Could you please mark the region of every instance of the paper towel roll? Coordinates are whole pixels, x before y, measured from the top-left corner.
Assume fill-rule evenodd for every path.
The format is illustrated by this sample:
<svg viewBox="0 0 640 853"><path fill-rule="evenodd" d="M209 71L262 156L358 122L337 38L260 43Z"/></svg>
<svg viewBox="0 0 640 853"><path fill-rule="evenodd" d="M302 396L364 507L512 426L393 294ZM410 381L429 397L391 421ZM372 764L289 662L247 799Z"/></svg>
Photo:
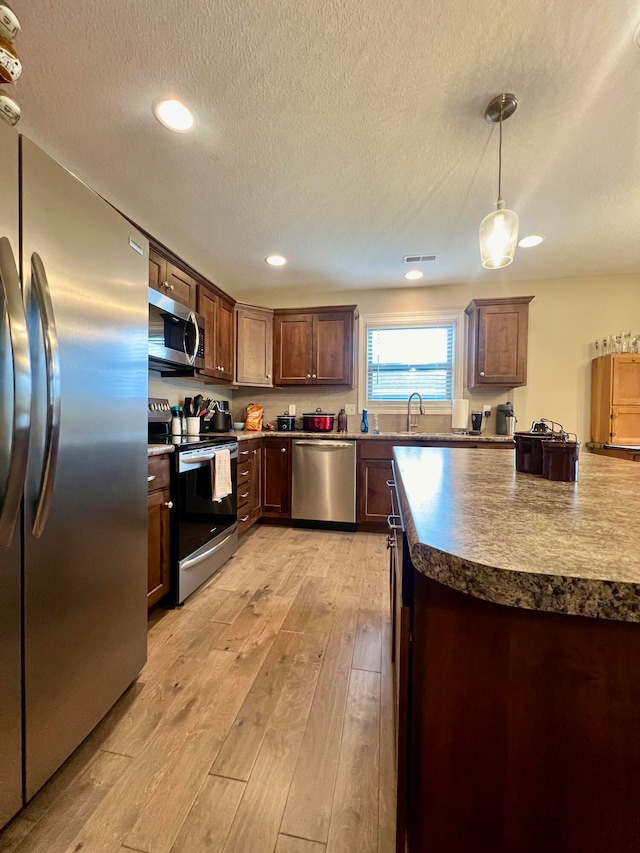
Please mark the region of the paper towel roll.
<svg viewBox="0 0 640 853"><path fill-rule="evenodd" d="M457 399L453 401L452 414L452 429L468 430L469 406L469 399Z"/></svg>

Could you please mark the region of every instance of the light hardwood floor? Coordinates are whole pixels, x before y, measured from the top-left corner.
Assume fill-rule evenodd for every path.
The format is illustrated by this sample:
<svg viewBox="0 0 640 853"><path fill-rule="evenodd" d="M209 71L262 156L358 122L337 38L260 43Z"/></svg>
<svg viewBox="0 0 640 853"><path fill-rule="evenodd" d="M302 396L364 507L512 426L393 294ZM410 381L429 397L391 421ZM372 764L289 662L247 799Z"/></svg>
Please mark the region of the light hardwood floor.
<svg viewBox="0 0 640 853"><path fill-rule="evenodd" d="M246 538L236 555L210 583L193 595L182 609L154 612L150 621L148 661L140 677L55 776L0 835L0 853L105 853L130 850L162 853L393 853L395 808L393 704L389 655L390 629L385 535L315 531L258 525Z"/></svg>

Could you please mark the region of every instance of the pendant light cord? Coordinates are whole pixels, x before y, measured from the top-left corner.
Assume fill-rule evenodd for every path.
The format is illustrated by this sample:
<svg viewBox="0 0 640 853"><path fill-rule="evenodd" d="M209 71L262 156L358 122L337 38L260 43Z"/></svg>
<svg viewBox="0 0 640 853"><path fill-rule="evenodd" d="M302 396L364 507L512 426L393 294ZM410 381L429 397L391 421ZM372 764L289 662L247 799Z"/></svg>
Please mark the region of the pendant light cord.
<svg viewBox="0 0 640 853"><path fill-rule="evenodd" d="M500 110L499 135L499 163L498 186L498 202L502 202L501 191L501 181L502 159L502 134L503 112L503 103L501 103Z"/></svg>

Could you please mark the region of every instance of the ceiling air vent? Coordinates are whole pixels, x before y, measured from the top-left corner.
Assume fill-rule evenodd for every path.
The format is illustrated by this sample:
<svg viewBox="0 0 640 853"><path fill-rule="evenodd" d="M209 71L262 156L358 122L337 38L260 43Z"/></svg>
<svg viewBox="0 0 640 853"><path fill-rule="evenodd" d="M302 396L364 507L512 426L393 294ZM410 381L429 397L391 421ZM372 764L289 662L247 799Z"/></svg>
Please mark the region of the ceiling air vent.
<svg viewBox="0 0 640 853"><path fill-rule="evenodd" d="M413 264L423 262L430 262L435 261L439 258L439 254L426 254L424 255L411 255L404 256L404 263L409 264Z"/></svg>

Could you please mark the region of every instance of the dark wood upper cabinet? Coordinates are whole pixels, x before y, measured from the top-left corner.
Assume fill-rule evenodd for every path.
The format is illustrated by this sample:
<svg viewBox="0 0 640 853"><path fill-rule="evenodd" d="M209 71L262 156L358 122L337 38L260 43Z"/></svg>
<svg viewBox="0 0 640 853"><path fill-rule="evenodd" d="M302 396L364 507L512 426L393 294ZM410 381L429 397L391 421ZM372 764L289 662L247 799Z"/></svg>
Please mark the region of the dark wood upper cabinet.
<svg viewBox="0 0 640 853"><path fill-rule="evenodd" d="M526 296L504 299L474 299L465 309L468 316L468 371L467 384L470 389L482 387L513 387L527 384L528 306L534 296Z"/></svg>
<svg viewBox="0 0 640 853"><path fill-rule="evenodd" d="M205 319L205 352L204 356L205 366L198 372L201 376L225 382L233 382L234 374L234 325L233 321L234 307L233 301L214 291L204 284L198 283L198 311Z"/></svg>
<svg viewBox="0 0 640 853"><path fill-rule="evenodd" d="M181 269L150 246L149 253L149 286L173 299L194 309L196 305L196 279Z"/></svg>
<svg viewBox="0 0 640 853"><path fill-rule="evenodd" d="M235 308L236 320L236 384L269 387L273 386L273 310L246 305L236 304Z"/></svg>
<svg viewBox="0 0 640 853"><path fill-rule="evenodd" d="M215 340L216 364L219 371L219 378L229 382L234 381L234 302L219 295L216 303Z"/></svg>
<svg viewBox="0 0 640 853"><path fill-rule="evenodd" d="M275 385L344 385L352 387L354 379L354 363L355 321L357 317L357 305L310 309L304 312L297 310L275 310L274 315L274 341L273 356Z"/></svg>

